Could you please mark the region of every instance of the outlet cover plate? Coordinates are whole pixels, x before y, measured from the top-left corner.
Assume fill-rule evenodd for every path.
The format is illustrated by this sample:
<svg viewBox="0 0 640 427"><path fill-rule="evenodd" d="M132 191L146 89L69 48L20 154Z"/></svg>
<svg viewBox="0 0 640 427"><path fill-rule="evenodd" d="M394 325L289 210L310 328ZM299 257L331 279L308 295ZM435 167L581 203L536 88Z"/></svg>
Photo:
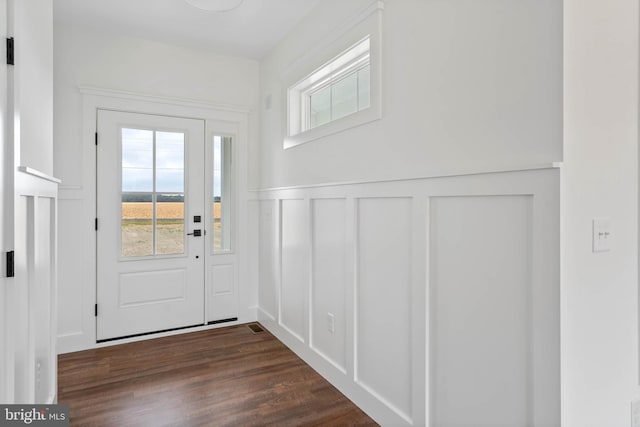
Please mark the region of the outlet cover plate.
<svg viewBox="0 0 640 427"><path fill-rule="evenodd" d="M331 313L327 313L327 328L328 332L333 333L334 333L335 329L335 318L333 314Z"/></svg>

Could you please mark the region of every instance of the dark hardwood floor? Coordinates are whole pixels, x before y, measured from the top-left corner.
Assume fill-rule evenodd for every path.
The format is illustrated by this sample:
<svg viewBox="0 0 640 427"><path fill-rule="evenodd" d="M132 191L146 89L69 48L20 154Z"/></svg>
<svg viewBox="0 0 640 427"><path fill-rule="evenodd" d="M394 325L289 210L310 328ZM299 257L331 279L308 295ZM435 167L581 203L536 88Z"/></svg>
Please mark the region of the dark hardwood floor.
<svg viewBox="0 0 640 427"><path fill-rule="evenodd" d="M245 325L179 335L67 354L59 355L58 402L70 405L71 426L258 426L264 425L285 426L313 425L322 426L366 426L377 424L267 331L255 334Z"/></svg>

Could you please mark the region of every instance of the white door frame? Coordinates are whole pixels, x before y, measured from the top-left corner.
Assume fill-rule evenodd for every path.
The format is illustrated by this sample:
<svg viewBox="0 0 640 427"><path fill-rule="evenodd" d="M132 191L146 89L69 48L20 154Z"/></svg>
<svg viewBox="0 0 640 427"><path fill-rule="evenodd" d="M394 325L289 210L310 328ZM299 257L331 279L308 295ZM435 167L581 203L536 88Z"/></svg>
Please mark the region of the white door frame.
<svg viewBox="0 0 640 427"><path fill-rule="evenodd" d="M189 329L193 331L249 322L256 320L256 311L250 291L247 287L249 280L249 270L246 257L249 225L248 216L249 195L247 184L248 169L247 164L248 155L247 150L250 109L242 106L224 105L189 99L154 96L137 93L90 87L79 87L82 98L83 124L82 130L83 152L83 185L79 187L60 187L83 201L82 216L85 220L77 226L82 228L83 242L83 258L77 261L83 264L82 279L83 286L82 299L82 329L58 337L58 349L62 353L140 340L149 338L149 336L119 340L100 344L96 343L96 319L94 313L94 306L96 299L96 234L93 229L96 215L96 192L95 139L97 110L102 109L147 114L156 114L205 120L205 138L208 138L211 132L216 133L215 123L223 122L234 130L234 141L235 165L234 199L235 247L239 308L237 321ZM152 335L156 337L177 334L185 331L176 331Z"/></svg>

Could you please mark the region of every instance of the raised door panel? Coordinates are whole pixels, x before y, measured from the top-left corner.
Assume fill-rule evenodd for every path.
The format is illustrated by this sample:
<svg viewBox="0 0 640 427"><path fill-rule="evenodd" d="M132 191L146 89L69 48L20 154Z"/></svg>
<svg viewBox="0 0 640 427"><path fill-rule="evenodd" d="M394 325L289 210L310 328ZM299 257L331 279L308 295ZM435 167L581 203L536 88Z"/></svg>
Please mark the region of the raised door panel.
<svg viewBox="0 0 640 427"><path fill-rule="evenodd" d="M228 259L227 263L221 262L209 266L209 294L208 321L212 322L237 318L238 314L238 297L237 293L235 265L232 259Z"/></svg>

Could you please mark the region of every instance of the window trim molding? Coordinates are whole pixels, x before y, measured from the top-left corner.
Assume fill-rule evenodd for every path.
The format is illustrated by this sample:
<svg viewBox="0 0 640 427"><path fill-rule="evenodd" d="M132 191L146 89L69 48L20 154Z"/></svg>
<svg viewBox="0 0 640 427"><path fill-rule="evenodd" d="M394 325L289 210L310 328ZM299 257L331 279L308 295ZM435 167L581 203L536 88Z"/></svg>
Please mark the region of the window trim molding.
<svg viewBox="0 0 640 427"><path fill-rule="evenodd" d="M384 2L380 0L374 0L360 13L338 29L331 32L337 35L327 42L310 51L291 65L284 73L284 86L286 105L283 148L287 149L359 126L381 119L382 115L382 14L384 8ZM314 128L301 131L304 115L300 113L304 107L300 93L289 93L303 82L338 56L365 39L369 37L370 47L369 54L370 74L370 107Z"/></svg>
<svg viewBox="0 0 640 427"><path fill-rule="evenodd" d="M323 126L340 119L334 119L330 118L329 122L316 126L311 126L311 99L314 95L328 87L332 87L350 76L357 75L360 70L370 67L370 51L361 54L354 58L349 60L337 70L326 72L318 78L314 78L314 75L320 72L325 68L333 64L336 60L341 58L366 40L369 45L370 41L368 36L363 40L359 41L356 45L351 47L327 63L322 66L318 71L312 72L309 78L298 84L294 88L290 88L288 92L288 97L296 96L300 96L300 108L290 116L290 121L295 113L295 118L299 123L300 133L313 129L317 127ZM359 110L359 91L357 86L356 91L356 111L347 115L352 115L364 110ZM333 112L333 105L331 100L330 105L330 116ZM360 82L358 77L357 82L359 86ZM331 98L333 91L330 90ZM291 133L291 125L289 130Z"/></svg>

